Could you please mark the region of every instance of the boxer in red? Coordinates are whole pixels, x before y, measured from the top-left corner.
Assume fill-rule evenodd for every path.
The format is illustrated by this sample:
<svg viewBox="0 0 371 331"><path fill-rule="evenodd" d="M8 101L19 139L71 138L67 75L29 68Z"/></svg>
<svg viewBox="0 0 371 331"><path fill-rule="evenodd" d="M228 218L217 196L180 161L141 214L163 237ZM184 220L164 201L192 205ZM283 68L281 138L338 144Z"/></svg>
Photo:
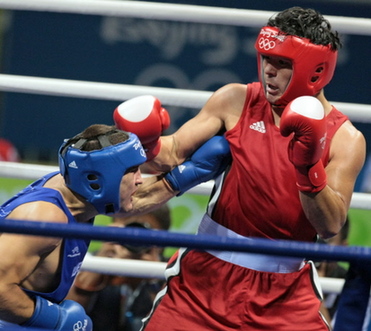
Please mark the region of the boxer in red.
<svg viewBox="0 0 371 331"><path fill-rule="evenodd" d="M260 81L247 84L228 84L215 92L197 115L179 128L174 134L160 137L163 118L158 102L153 99L145 113L141 113L135 120L120 107L116 112L115 120L117 127L140 134L135 126L157 129L148 146L153 157L149 164L156 171L166 171L181 163L201 145L215 135L223 134L230 146L232 161L227 170L218 177L206 213L199 226L199 234L217 234L232 238L246 238L253 237L314 242L320 237L329 238L337 234L345 222L356 179L365 159L365 139L349 120L326 99L323 89L332 79L336 64L338 50L341 46L338 33L332 30L329 22L316 10L293 7L274 15L260 31L255 44ZM211 330L228 331L236 330L261 331L329 330L328 326L320 314L321 290L318 285L316 271L312 263L304 259L244 253L181 249L171 260L166 271L167 285L159 294L151 314L144 322L144 330L149 331ZM148 102L148 97L138 97L136 103ZM150 115L157 114L154 121Z"/></svg>

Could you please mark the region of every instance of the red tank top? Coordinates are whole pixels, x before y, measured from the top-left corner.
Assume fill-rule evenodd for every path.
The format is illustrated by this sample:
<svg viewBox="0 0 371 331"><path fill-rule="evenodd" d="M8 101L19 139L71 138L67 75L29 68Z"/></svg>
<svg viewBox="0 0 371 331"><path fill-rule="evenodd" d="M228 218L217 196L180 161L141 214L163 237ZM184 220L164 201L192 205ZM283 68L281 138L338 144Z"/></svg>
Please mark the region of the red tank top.
<svg viewBox="0 0 371 331"><path fill-rule="evenodd" d="M230 145L233 160L230 170L221 184L223 188L217 197L212 198L216 203L209 212L214 220L224 226L242 235L252 237L262 237L274 239L289 239L303 241L313 241L316 236L316 231L304 215L295 181L295 170L288 158L287 148L291 137L283 137L274 122L270 105L266 100L260 83L248 84L247 94L243 111L237 125L232 129L226 132L226 138ZM325 167L328 163L330 142L336 131L348 118L337 110L334 107L327 117L327 138L325 150L322 159Z"/></svg>

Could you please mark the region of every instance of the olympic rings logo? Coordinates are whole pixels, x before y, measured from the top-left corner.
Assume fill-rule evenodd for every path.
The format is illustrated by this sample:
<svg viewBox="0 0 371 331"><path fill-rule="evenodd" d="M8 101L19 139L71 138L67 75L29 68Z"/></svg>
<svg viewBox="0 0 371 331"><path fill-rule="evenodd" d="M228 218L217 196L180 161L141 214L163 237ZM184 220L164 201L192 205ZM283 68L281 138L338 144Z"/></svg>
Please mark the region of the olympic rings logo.
<svg viewBox="0 0 371 331"><path fill-rule="evenodd" d="M267 51L274 48L276 45L275 41L273 41L263 37L262 36L259 40L258 44L260 49L265 49L263 50Z"/></svg>
<svg viewBox="0 0 371 331"><path fill-rule="evenodd" d="M85 318L83 324L81 320L80 322L80 320L76 322L73 326L73 331L82 331L86 330L86 329L88 322Z"/></svg>

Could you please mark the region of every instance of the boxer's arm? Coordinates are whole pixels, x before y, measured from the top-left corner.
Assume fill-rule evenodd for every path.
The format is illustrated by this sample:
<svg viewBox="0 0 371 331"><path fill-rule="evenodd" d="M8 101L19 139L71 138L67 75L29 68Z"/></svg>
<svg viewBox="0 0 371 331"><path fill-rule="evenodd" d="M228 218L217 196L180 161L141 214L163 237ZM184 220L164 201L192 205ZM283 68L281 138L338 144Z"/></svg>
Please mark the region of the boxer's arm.
<svg viewBox="0 0 371 331"><path fill-rule="evenodd" d="M294 133L288 149L289 158L295 167L297 184L302 204L305 214L320 236L326 239L337 234L345 222L356 178L363 165L365 157L365 143L362 134L353 127L350 122L344 123L334 136L331 142L329 162L325 170L320 160L322 155L322 136L326 133L321 116L314 115L320 110L317 106L316 99L311 97L297 99L288 105L282 115L280 126L281 133L285 136ZM310 109L304 110L309 103ZM310 108L314 108L313 114Z"/></svg>
<svg viewBox="0 0 371 331"><path fill-rule="evenodd" d="M149 212L163 204L176 195L182 194L189 189L203 182L214 179L226 169L231 160L229 145L225 138L221 136L215 136L210 139L204 144L193 154L191 158L169 172L156 176L149 177L144 179L142 184L133 197L133 210L126 215L141 214Z"/></svg>
<svg viewBox="0 0 371 331"><path fill-rule="evenodd" d="M165 175L165 178L173 189L180 192L178 195L182 194L191 188L201 183L215 178L223 172L231 161L231 157L229 145L224 136L214 136L204 144L193 154L189 160L176 167L171 171Z"/></svg>
<svg viewBox="0 0 371 331"><path fill-rule="evenodd" d="M45 278L35 277L40 262L43 257L54 250L62 241L58 238L52 238L41 236L32 236L3 233L0 238L0 319L17 324L21 324L31 317L34 311L35 305L33 300L28 297L21 287L32 289L37 280L37 286L48 288L54 276L43 273ZM51 208L48 203L38 203L31 203L20 206L9 215L8 219L40 221L51 219L55 216L62 220L65 216L60 209L55 206Z"/></svg>
<svg viewBox="0 0 371 331"><path fill-rule="evenodd" d="M317 194L304 193L300 193L301 202L306 215L319 234L324 238L330 237L339 232L345 221L349 208L357 177L364 163L366 150L364 136L347 120L339 129L333 138L331 144L329 162L325 169L327 178L327 186Z"/></svg>
<svg viewBox="0 0 371 331"><path fill-rule="evenodd" d="M191 155L205 142L222 131L223 132L232 129L237 123L241 115L246 97L247 90L246 84L228 84L214 92L196 116L186 122L173 134L165 136L161 136L161 149L157 157L150 162L150 165L154 171L165 172L169 171L186 160Z"/></svg>
<svg viewBox="0 0 371 331"><path fill-rule="evenodd" d="M150 172L167 172L177 165L181 163L190 155L205 141L217 133L219 129L215 128L215 119L216 117L215 106L212 112L208 111L213 107L204 107L197 116L185 124L176 133L169 136L161 136L164 130L167 126L166 121L167 116L162 115L168 112L161 105L161 101L152 96L140 96L126 101L119 105L114 111L113 116L115 124L119 129L135 133L141 141L147 155L147 162L140 168Z"/></svg>

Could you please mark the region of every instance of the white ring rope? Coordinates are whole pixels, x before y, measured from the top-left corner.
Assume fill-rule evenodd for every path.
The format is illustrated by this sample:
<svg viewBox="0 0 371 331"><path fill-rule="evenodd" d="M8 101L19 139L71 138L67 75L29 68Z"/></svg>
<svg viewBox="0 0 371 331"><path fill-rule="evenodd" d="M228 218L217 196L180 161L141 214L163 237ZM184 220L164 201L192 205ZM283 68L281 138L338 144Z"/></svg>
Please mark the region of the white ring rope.
<svg viewBox="0 0 371 331"><path fill-rule="evenodd" d="M59 96L70 97L77 97L93 99L113 100L122 101L141 95L151 94L159 98L164 105L198 108L202 107L212 92L198 91L181 89L152 87L146 86L93 82L73 80L36 77L4 74L0 74L0 91Z"/></svg>
<svg viewBox="0 0 371 331"><path fill-rule="evenodd" d="M50 172L59 171L59 168L56 166L52 166L32 164L0 161L0 177L9 178L13 178L35 180L41 177ZM371 194L365 193L354 192L351 202L351 208L369 210L371 209ZM209 182L201 184L189 190L188 193L194 194L205 195L210 195L213 185L214 181L209 181ZM144 177L149 175L143 175Z"/></svg>
<svg viewBox="0 0 371 331"><path fill-rule="evenodd" d="M135 277L148 278L153 278L164 279L165 277L164 273L166 266L166 262L160 262L139 260L125 259L101 257L86 255L83 262L81 269L82 270L105 274L114 275Z"/></svg>
<svg viewBox="0 0 371 331"><path fill-rule="evenodd" d="M164 88L134 85L80 81L76 80L72 80L48 78L17 75L0 74L0 91L47 95L70 97L77 97L94 99L115 100L120 102L138 96L148 94L156 96L161 101L163 105L194 108L201 108L212 94L212 91L201 91L172 88ZM332 104L348 116L353 121L371 123L371 105L337 102L332 102Z"/></svg>
<svg viewBox="0 0 371 331"><path fill-rule="evenodd" d="M199 23L233 25L238 26L259 27L264 26L268 18L272 16L275 12L267 11L227 8L177 4L156 3L141 1L84 0L26 0L0 0L0 8L14 10L42 11L94 15L100 15L126 17L133 17L147 19L181 21ZM371 35L371 19L365 18L345 17L325 15L335 29L342 33L347 33L359 35Z"/></svg>
<svg viewBox="0 0 371 331"><path fill-rule="evenodd" d="M166 266L166 262L159 262L138 260L122 259L102 257L98 257L87 255L84 259L81 270L113 275L146 278L152 278L163 279L165 278L164 273ZM344 283L344 279L320 277L320 283L324 293L340 293Z"/></svg>

